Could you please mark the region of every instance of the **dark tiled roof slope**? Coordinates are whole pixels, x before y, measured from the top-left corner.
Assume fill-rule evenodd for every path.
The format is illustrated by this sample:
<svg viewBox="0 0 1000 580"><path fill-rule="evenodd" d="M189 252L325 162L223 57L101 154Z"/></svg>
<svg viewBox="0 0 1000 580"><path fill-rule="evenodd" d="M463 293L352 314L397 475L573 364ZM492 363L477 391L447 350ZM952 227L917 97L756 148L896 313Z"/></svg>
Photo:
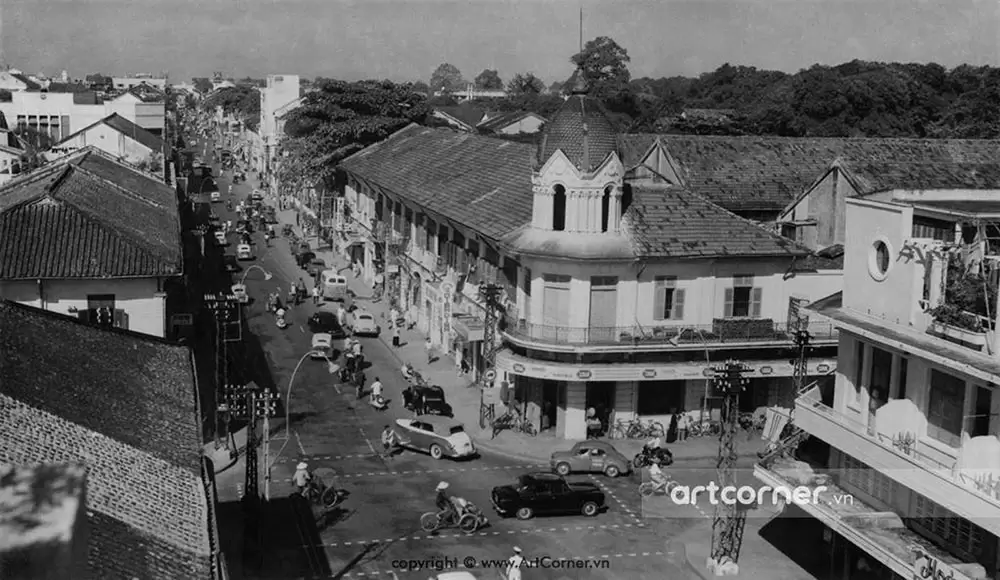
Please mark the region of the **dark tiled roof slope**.
<svg viewBox="0 0 1000 580"><path fill-rule="evenodd" d="M1000 189L1000 151L997 151L998 160L992 163L946 163L938 162L916 163L898 163L874 161L865 159L840 160L838 163L849 173L860 193L865 194L896 189Z"/></svg>
<svg viewBox="0 0 1000 580"><path fill-rule="evenodd" d="M102 120L103 123L123 134L130 137L139 143L155 152L164 153L166 150L165 142L159 137L153 134L124 117L115 113Z"/></svg>
<svg viewBox="0 0 1000 580"><path fill-rule="evenodd" d="M192 359L189 348L128 331L99 329L62 315L2 300L0 307L0 377L0 392L21 401L130 446L193 474L201 474L201 432Z"/></svg>
<svg viewBox="0 0 1000 580"><path fill-rule="evenodd" d="M41 85L26 76L26 75L18 73L11 73L12 77L22 82L26 85L26 90L37 90L41 89Z"/></svg>
<svg viewBox="0 0 1000 580"><path fill-rule="evenodd" d="M839 158L851 163L895 168L879 183L883 187L905 187L888 183L911 184L925 178L932 183L951 183L953 187L964 187L969 171L957 167L968 164L996 164L1000 150L1000 141L974 140L884 139L750 137L637 134L617 136L626 167L636 166L652 145L658 141L678 164L677 169L685 187L732 211L750 210L779 211L805 191ZM919 165L952 166L933 177Z"/></svg>
<svg viewBox="0 0 1000 580"><path fill-rule="evenodd" d="M578 94L570 97L555 114L547 125L539 144L537 162L538 166L543 165L557 150L561 150L576 167L586 172L596 168L609 154L617 149L617 135L602 106L597 99ZM587 143L585 160L585 139Z"/></svg>
<svg viewBox="0 0 1000 580"><path fill-rule="evenodd" d="M88 524L88 566L91 578L110 579L140 578L144 580L213 579L208 500L200 474L195 474L61 417L11 397L4 387L0 393L0 462L23 464L80 462L87 466L86 503ZM50 388L57 391L74 384L70 376L68 381Z"/></svg>
<svg viewBox="0 0 1000 580"><path fill-rule="evenodd" d="M165 101L165 94L158 88L145 83L141 83L130 88L127 92L135 96L141 101L145 103L155 103Z"/></svg>
<svg viewBox="0 0 1000 580"><path fill-rule="evenodd" d="M361 180L386 189L425 208L494 240L498 239L530 221L532 210L531 164L535 146L516 142L485 137L444 128L427 128L413 125L396 133L385 141L371 146L343 160L340 167Z"/></svg>
<svg viewBox="0 0 1000 580"><path fill-rule="evenodd" d="M486 113L485 110L466 104L458 105L438 107L438 110L459 121L473 128L481 121Z"/></svg>
<svg viewBox="0 0 1000 580"><path fill-rule="evenodd" d="M182 270L182 253L178 206L173 189L157 180L109 159L92 148L86 149L58 160L0 188L0 279L102 278L179 275Z"/></svg>
<svg viewBox="0 0 1000 580"><path fill-rule="evenodd" d="M520 121L532 115L532 113L524 111L517 111L509 113L505 113L487 120L479 124L477 128L487 132L500 130L510 125Z"/></svg>
<svg viewBox="0 0 1000 580"><path fill-rule="evenodd" d="M633 191L633 200L623 217L623 231L628 236L637 257L660 258L681 258L731 256L804 256L809 254L808 250L745 219L738 217L697 194L677 187L635 187Z"/></svg>

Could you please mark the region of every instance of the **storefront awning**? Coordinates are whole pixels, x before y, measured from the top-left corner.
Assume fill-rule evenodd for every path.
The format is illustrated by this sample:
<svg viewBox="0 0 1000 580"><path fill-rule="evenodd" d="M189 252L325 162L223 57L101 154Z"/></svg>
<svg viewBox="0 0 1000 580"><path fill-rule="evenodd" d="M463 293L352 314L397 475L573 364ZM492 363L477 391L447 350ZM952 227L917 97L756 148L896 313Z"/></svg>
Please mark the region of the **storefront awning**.
<svg viewBox="0 0 1000 580"><path fill-rule="evenodd" d="M710 365L704 362L664 363L647 363L643 364L623 363L595 364L576 364L539 361L515 354L505 348L496 354L496 370L516 375L553 380L586 381L655 381L703 379L711 372ZM794 369L789 360L778 360L745 361L753 370L746 374L746 378L794 377ZM807 364L809 376L826 374L836 367L836 359L810 359Z"/></svg>
<svg viewBox="0 0 1000 580"><path fill-rule="evenodd" d="M470 316L454 316L452 322L452 327L456 332L464 341L469 342L483 341L485 333L485 322L477 318Z"/></svg>

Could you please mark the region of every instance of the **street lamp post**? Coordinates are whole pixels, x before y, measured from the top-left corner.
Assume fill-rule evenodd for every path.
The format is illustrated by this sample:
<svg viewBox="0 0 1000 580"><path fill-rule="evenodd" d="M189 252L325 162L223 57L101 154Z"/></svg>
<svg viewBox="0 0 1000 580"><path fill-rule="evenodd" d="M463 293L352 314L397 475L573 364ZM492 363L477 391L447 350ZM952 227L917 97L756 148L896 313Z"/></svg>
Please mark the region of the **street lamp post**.
<svg viewBox="0 0 1000 580"><path fill-rule="evenodd" d="M336 365L327 357L316 351L309 351L300 358L293 371L289 379L286 395L284 402L285 408L285 439L287 440L289 436L290 412L290 400L292 389L294 379L300 367L306 359L314 355L319 355L326 359L328 364L328 371L331 375L337 372Z"/></svg>
<svg viewBox="0 0 1000 580"><path fill-rule="evenodd" d="M251 271L255 269L259 269L264 275L266 281L272 280L273 275L262 267L256 264L253 264L247 268L242 276L240 281L240 285L245 285L245 281L248 275Z"/></svg>

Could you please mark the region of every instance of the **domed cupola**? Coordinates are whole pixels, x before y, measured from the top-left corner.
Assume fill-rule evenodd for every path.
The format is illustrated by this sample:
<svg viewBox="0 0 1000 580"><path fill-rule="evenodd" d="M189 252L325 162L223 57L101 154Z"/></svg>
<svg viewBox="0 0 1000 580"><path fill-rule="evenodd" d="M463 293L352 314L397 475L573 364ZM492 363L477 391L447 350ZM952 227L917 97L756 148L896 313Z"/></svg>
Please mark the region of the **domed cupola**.
<svg viewBox="0 0 1000 580"><path fill-rule="evenodd" d="M536 230L590 234L616 234L620 232L621 202L624 169L617 149L617 135L599 100L588 95L589 90L582 70L578 70L571 95L546 125L538 145L537 157L532 175L533 193L533 214L532 227Z"/></svg>
<svg viewBox="0 0 1000 580"><path fill-rule="evenodd" d="M589 88L582 70L578 70L571 95L559 109L545 128L538 149L538 166L544 165L556 151L561 151L580 172L589 173L598 167L610 153L617 151L616 132L606 115L600 101L588 95Z"/></svg>

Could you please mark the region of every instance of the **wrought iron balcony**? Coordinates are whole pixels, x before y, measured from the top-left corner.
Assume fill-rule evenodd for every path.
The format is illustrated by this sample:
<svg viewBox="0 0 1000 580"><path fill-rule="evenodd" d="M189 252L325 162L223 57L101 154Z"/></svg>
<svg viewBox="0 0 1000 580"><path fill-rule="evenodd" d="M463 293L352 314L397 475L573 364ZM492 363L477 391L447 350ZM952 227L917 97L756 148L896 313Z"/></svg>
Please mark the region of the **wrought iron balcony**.
<svg viewBox="0 0 1000 580"><path fill-rule="evenodd" d="M660 344L667 343L679 346L695 346L719 344L762 343L792 343L797 329L804 326L810 333L813 341L831 342L837 340L837 331L830 322L809 321L805 323L795 322L776 322L770 319L741 319L717 319L708 325L631 326L609 327L575 327L535 324L521 320L505 319L502 329L512 340L543 343L591 345L595 346Z"/></svg>

